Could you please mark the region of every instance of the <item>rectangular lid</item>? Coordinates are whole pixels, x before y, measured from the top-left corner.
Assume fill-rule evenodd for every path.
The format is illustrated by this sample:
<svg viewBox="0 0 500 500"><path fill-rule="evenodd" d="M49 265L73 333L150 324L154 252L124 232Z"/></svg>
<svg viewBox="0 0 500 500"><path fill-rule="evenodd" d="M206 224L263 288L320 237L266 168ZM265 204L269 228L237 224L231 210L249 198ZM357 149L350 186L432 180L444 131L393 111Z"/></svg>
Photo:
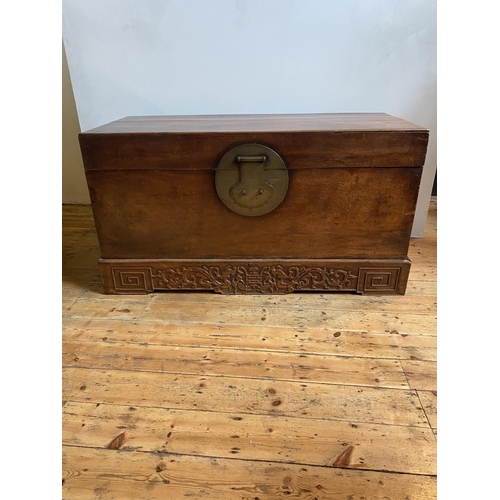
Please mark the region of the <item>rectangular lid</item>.
<svg viewBox="0 0 500 500"><path fill-rule="evenodd" d="M318 113L316 114L279 114L201 115L143 116L129 116L92 129L85 133L166 133L229 132L296 132L305 131L309 132L320 131L380 131L384 130L411 131L425 131L425 128L384 113Z"/></svg>
<svg viewBox="0 0 500 500"><path fill-rule="evenodd" d="M135 169L213 170L226 151L240 144L249 143L259 143L274 149L283 159L288 168L378 167L385 166L405 167L420 166L424 163L428 139L428 129L384 113L318 113L314 114L281 114L141 116L129 116L79 134L85 170L110 169L114 170Z"/></svg>

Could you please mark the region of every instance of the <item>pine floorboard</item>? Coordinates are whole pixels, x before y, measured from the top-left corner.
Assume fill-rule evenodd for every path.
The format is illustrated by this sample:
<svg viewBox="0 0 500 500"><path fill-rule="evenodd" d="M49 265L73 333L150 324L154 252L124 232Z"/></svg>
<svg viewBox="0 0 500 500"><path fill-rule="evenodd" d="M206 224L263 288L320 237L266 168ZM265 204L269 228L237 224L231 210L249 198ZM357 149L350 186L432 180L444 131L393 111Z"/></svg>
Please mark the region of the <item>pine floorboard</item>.
<svg viewBox="0 0 500 500"><path fill-rule="evenodd" d="M337 293L326 294L300 293L283 296L223 296L211 293L158 293L145 296L103 296L98 267L99 247L90 206L63 206L62 363L62 456L63 468L62 499L249 499L267 500L286 497L315 500L431 500L437 498L436 448L437 432L437 302L436 298L437 198L431 200L424 237L411 240L409 254L412 264L406 296L365 296Z"/></svg>

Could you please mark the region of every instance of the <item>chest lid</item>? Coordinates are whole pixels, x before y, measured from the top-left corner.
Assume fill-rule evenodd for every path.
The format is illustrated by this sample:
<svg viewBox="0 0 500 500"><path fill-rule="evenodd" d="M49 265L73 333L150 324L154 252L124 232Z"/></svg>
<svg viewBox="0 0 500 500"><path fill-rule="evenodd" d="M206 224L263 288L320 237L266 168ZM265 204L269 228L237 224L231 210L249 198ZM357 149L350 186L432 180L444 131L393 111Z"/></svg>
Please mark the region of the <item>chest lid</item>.
<svg viewBox="0 0 500 500"><path fill-rule="evenodd" d="M258 143L274 149L281 156L289 169L333 168L338 167L416 167L424 164L428 140L428 129L383 113L348 113L334 114L323 113L315 114L159 116L127 117L82 133L79 137L85 170L135 170L152 169L187 170L215 170L220 160L227 151L241 144Z"/></svg>

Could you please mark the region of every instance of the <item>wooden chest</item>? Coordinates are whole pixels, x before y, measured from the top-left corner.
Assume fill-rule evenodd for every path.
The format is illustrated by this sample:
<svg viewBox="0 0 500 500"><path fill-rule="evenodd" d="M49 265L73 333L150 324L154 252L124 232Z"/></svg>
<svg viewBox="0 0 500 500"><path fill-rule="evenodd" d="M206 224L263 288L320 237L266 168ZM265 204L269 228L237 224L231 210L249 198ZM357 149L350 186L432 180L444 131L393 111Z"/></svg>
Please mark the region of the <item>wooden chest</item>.
<svg viewBox="0 0 500 500"><path fill-rule="evenodd" d="M196 116L128 117L80 134L79 138L101 251L100 266L105 293L134 294L165 290L212 290L222 293L287 293L295 291L344 291L381 294L405 294L410 265L407 255L417 198L428 141L428 129L382 113L372 114L230 115Z"/></svg>

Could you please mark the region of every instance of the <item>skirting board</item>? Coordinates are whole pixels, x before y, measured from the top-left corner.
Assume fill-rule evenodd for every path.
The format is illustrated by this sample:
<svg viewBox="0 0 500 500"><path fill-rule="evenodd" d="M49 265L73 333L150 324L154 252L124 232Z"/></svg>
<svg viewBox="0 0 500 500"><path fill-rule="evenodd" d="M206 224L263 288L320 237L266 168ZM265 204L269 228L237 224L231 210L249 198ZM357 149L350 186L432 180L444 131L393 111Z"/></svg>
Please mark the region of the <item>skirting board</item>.
<svg viewBox="0 0 500 500"><path fill-rule="evenodd" d="M99 264L104 286L105 294L144 294L159 291L206 290L226 294L284 294L297 291L334 292L354 292L362 294L405 294L411 263L409 259L385 260L355 259L351 260L337 259L315 259L311 260L291 259L220 260L124 259L100 259Z"/></svg>

